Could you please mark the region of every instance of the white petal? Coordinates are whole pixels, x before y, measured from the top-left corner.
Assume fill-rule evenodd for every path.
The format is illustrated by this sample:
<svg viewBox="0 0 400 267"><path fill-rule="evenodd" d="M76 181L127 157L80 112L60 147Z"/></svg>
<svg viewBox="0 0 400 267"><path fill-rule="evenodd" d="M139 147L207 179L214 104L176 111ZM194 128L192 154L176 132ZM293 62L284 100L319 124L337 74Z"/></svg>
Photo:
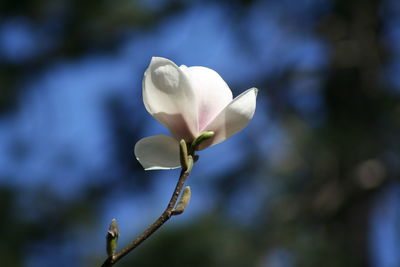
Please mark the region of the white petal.
<svg viewBox="0 0 400 267"><path fill-rule="evenodd" d="M153 57L149 66L145 72L143 82L143 100L147 111L161 123L168 128L175 137L179 140L183 138L186 140L190 140L198 134L197 117L197 109L193 108L196 102L195 94L186 73L183 71L171 61L167 59L158 57Z"/></svg>
<svg viewBox="0 0 400 267"><path fill-rule="evenodd" d="M203 131L205 126L211 121L232 101L232 92L228 86L218 73L211 69L204 67L196 66L187 68L186 66L181 66L180 68L187 73L190 78L190 82L195 93L197 102L196 104L198 117L199 131Z"/></svg>
<svg viewBox="0 0 400 267"><path fill-rule="evenodd" d="M254 114L256 106L256 98L258 89L252 88L247 90L233 100L225 109L221 111L218 115L210 124L206 126L205 131L214 131L215 135L209 141L205 141L200 147L201 150L209 146L219 143L223 141L229 137L243 129L249 122L252 118Z"/></svg>
<svg viewBox="0 0 400 267"><path fill-rule="evenodd" d="M170 169L176 168L180 167L180 159L179 142L175 139L169 136L165 135L157 135L144 138L138 141L135 145L134 152L137 160L138 160L145 170Z"/></svg>

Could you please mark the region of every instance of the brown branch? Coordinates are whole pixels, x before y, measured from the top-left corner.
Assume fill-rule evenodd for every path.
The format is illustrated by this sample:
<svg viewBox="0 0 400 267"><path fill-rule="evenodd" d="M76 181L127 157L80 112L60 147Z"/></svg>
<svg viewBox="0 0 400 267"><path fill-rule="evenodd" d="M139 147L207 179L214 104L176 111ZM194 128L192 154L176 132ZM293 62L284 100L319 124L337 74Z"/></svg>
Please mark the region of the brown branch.
<svg viewBox="0 0 400 267"><path fill-rule="evenodd" d="M104 262L101 267L108 267L112 266L121 259L138 246L149 237L156 231L167 221L174 215L177 215L181 213L174 213L174 208L185 183L191 171L193 163L193 159L190 155L188 156L189 162L187 168L183 168L182 170L174 191L168 204L165 210L157 220L140 235L130 243L118 253L108 257Z"/></svg>

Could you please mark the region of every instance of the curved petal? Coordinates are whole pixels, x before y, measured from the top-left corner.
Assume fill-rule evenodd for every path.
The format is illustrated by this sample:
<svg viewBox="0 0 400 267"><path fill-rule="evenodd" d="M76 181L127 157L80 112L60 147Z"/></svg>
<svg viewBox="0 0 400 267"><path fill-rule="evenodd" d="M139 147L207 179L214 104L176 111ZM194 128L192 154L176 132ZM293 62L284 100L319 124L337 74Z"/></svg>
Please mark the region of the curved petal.
<svg viewBox="0 0 400 267"><path fill-rule="evenodd" d="M198 117L199 132L203 131L205 126L217 116L233 99L231 90L218 73L211 69L205 67L197 66L191 67L181 66L180 68L187 73L196 96L197 113Z"/></svg>
<svg viewBox="0 0 400 267"><path fill-rule="evenodd" d="M158 57L153 57L148 68L145 72L143 80L143 101L148 112L153 116L162 124L167 127L174 136L179 140L181 139L190 140L198 134L197 117L197 111L194 107L196 102L196 96L194 91L185 72L183 71L171 61L167 59Z"/></svg>
<svg viewBox="0 0 400 267"><path fill-rule="evenodd" d="M177 140L169 136L165 135L157 135L144 138L138 141L135 145L134 152L137 160L138 160L145 170L170 169L176 168L180 167L180 159L179 144Z"/></svg>
<svg viewBox="0 0 400 267"><path fill-rule="evenodd" d="M256 106L256 98L258 90L257 88L252 88L247 90L233 100L226 108L222 110L214 120L208 125L205 128L206 131L214 131L215 135L211 139L206 141L200 145L200 149L203 149L209 146L214 145L223 141L244 128L249 122L252 118L254 114Z"/></svg>

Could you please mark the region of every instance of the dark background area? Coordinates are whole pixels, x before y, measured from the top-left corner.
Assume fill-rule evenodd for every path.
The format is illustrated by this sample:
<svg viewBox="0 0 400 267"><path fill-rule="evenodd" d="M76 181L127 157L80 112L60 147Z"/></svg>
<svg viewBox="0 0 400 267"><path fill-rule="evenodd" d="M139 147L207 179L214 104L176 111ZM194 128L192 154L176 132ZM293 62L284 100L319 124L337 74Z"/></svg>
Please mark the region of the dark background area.
<svg viewBox="0 0 400 267"><path fill-rule="evenodd" d="M400 10L400 2L396 0L203 1L117 0L77 1L73 0L11 1L0 2L0 266L100 266L105 257L105 233L113 217L119 221L121 235L119 243L120 248L147 227L164 210L180 171L143 171L133 155L134 143L144 136L167 133L145 110L141 96L142 75L152 56L167 57L178 64L206 66L217 71L230 86L235 96L253 86L259 88L256 115L247 128L225 142L201 152L188 183L192 189L192 200L184 214L174 218L117 266L250 266L263 267L354 266L389 267L400 266Z"/></svg>

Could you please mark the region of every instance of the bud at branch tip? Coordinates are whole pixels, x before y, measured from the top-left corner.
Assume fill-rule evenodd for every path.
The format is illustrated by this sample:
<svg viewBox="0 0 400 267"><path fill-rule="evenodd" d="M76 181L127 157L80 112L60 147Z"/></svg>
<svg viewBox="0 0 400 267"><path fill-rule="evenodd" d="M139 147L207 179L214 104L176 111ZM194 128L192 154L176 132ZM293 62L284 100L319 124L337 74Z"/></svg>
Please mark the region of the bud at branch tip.
<svg viewBox="0 0 400 267"><path fill-rule="evenodd" d="M117 245L117 241L119 236L118 224L116 220L117 219L112 219L109 229L106 236L106 248L108 256L111 257L115 254L116 249Z"/></svg>

